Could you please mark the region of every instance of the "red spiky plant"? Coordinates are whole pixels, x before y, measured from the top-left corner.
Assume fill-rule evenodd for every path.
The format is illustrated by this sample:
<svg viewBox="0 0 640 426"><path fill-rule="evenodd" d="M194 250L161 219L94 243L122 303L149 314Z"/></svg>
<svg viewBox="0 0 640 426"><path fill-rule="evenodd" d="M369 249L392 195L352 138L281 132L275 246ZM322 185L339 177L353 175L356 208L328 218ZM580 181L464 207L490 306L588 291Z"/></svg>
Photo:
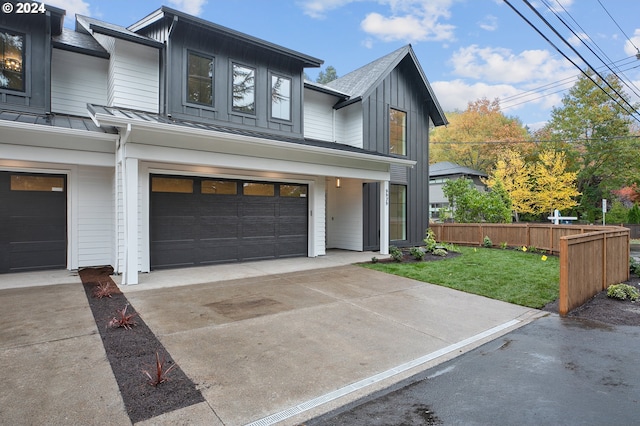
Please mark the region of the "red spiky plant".
<svg viewBox="0 0 640 426"><path fill-rule="evenodd" d="M112 287L110 282L106 281L104 282L99 282L97 286L94 288L93 295L96 298L103 299L101 298L107 297L111 298L114 291L113 287Z"/></svg>
<svg viewBox="0 0 640 426"><path fill-rule="evenodd" d="M166 361L164 357L161 360L158 352L156 352L156 358L155 369L151 369L150 368L151 372L147 370L143 370L143 372L149 379L149 384L155 387L156 386L168 380L167 376L178 364L173 364L167 368Z"/></svg>
<svg viewBox="0 0 640 426"><path fill-rule="evenodd" d="M118 315L114 317L109 321L108 326L114 328L122 327L126 329L130 329L137 324L133 319L133 318L139 314L135 313L127 314L127 308L130 304L126 304L123 309L116 311Z"/></svg>

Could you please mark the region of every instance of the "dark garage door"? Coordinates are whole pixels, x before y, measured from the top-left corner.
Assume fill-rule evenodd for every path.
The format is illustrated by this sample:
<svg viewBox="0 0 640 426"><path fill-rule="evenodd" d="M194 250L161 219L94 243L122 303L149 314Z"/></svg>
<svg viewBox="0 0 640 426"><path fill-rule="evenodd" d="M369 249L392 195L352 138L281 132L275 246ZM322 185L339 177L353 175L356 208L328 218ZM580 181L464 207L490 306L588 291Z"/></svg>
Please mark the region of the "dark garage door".
<svg viewBox="0 0 640 426"><path fill-rule="evenodd" d="M240 261L301 256L307 256L307 185L282 183L227 180L210 178L165 176L153 175L151 179L150 213L151 269L202 265Z"/></svg>
<svg viewBox="0 0 640 426"><path fill-rule="evenodd" d="M66 267L67 235L66 200L66 176L58 175L0 172L0 273L52 269L62 269Z"/></svg>

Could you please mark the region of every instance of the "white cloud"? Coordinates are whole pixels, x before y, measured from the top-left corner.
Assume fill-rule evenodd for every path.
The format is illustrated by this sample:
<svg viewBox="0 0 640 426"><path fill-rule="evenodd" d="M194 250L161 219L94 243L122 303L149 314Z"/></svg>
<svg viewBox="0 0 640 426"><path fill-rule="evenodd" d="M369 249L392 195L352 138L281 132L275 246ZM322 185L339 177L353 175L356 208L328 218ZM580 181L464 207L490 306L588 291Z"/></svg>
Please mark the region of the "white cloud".
<svg viewBox="0 0 640 426"><path fill-rule="evenodd" d="M582 40L587 41L591 40L590 39L590 38L586 33L580 32L576 35L572 34L571 36L567 38L567 41L573 46L579 46L582 44Z"/></svg>
<svg viewBox="0 0 640 426"><path fill-rule="evenodd" d="M489 47L482 48L476 45L461 48L452 55L450 61L453 66L453 73L458 76L493 82L516 83L534 83L542 81L555 81L575 74L576 72L565 59L554 57L548 50L526 50L516 54L509 49Z"/></svg>
<svg viewBox="0 0 640 426"><path fill-rule="evenodd" d="M202 12L202 8L207 2L207 0L168 0L171 5L177 9L191 15L199 16Z"/></svg>
<svg viewBox="0 0 640 426"><path fill-rule="evenodd" d="M368 1L389 10L381 12L369 12L361 22L361 29L373 37L386 41L394 41L401 40L407 42L412 42L434 40L453 40L455 26L442 22L442 20L450 18L450 7L454 0L319 0L306 0L299 2L305 14L314 18L324 18L329 11L334 10L355 2Z"/></svg>
<svg viewBox="0 0 640 426"><path fill-rule="evenodd" d="M47 0L46 4L66 10L65 23L69 20L75 23L75 15L77 14L87 16L91 16L89 10L89 4L82 0Z"/></svg>
<svg viewBox="0 0 640 426"><path fill-rule="evenodd" d="M486 98L492 100L496 98L502 98L515 95L521 91L511 85L503 84L491 85L484 83L476 83L470 84L462 79L457 79L449 81L436 81L431 83L433 89L442 107L445 111L466 110L468 103L481 98Z"/></svg>
<svg viewBox="0 0 640 426"><path fill-rule="evenodd" d="M498 20L496 16L490 15L488 15L483 18L483 20L478 23L481 29L488 31L494 31L498 29Z"/></svg>
<svg viewBox="0 0 640 426"><path fill-rule="evenodd" d="M631 41L627 40L625 43L624 48L624 52L629 56L638 54L639 53L635 46L633 45L640 47L640 29L635 29L634 34L631 38Z"/></svg>
<svg viewBox="0 0 640 426"><path fill-rule="evenodd" d="M344 6L355 1L360 1L358 0L306 0L298 2L303 10L304 13L312 18L321 19L325 17L327 12Z"/></svg>

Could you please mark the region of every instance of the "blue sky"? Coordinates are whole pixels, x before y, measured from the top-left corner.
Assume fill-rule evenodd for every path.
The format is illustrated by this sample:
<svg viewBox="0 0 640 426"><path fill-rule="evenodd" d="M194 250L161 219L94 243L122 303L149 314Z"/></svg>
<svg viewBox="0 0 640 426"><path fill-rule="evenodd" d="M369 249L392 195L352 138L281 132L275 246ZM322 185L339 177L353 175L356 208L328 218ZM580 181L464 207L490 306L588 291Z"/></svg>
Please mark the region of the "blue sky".
<svg viewBox="0 0 640 426"><path fill-rule="evenodd" d="M46 3L67 9L66 26L73 26L75 12L124 26L130 25L163 5L171 7L213 22L324 60L324 66L333 65L341 76L410 42L445 111L464 110L469 102L483 97L500 99L504 114L518 118L533 129L540 127L549 117L551 108L559 105L562 96L580 72L501 0L166 0L50 0ZM640 100L640 60L635 58L636 46L640 47L640 3L635 0L528 0L594 68L599 69L606 63L628 83L625 89L633 103ZM508 1L525 15L562 51L584 69L586 64L540 20L522 0ZM552 9L573 28L575 35L553 14ZM314 80L319 69L308 69L307 74ZM580 39L585 40L600 58L593 55Z"/></svg>

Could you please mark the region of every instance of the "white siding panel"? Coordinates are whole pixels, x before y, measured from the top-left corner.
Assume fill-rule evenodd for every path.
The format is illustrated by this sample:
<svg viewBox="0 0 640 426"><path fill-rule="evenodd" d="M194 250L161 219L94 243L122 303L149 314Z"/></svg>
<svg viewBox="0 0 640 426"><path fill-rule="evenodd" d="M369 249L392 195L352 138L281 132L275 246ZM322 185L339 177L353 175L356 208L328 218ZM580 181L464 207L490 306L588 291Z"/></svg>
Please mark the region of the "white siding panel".
<svg viewBox="0 0 640 426"><path fill-rule="evenodd" d="M102 168L79 166L78 171L79 181L78 212L77 224L78 230L78 267L109 265L114 265L114 229L113 188L114 170L110 168Z"/></svg>
<svg viewBox="0 0 640 426"><path fill-rule="evenodd" d="M334 112L333 107L338 98L310 90L306 90L304 101L304 136L308 138L332 142L336 139L334 134L333 121L333 116Z"/></svg>
<svg viewBox="0 0 640 426"><path fill-rule="evenodd" d="M90 103L100 105L106 105L108 101L107 90L107 84L109 64L108 60L57 49L53 49L52 56L51 85L51 106L53 112L82 116L88 116L86 104Z"/></svg>
<svg viewBox="0 0 640 426"><path fill-rule="evenodd" d="M328 191L327 210L327 247L348 250L363 251L363 227L362 220L363 216L362 183L360 180L342 179L341 188L336 188L330 184L327 187Z"/></svg>
<svg viewBox="0 0 640 426"><path fill-rule="evenodd" d="M346 107L340 109L336 111L336 126L337 142L356 147L363 148L363 121L362 102L357 102Z"/></svg>
<svg viewBox="0 0 640 426"><path fill-rule="evenodd" d="M158 113L159 105L159 53L158 49L121 40L116 40L115 49L111 57L111 63L110 72L112 96L111 105L114 106Z"/></svg>

